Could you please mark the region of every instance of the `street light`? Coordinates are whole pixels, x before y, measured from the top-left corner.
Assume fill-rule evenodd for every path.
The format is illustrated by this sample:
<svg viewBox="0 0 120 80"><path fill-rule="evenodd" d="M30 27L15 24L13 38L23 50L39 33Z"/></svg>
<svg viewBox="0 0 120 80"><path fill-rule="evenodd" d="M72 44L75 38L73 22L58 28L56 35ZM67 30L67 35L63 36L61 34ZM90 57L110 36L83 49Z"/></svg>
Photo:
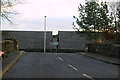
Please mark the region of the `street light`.
<svg viewBox="0 0 120 80"><path fill-rule="evenodd" d="M44 27L44 53L46 53L46 16L44 16L45 20Z"/></svg>

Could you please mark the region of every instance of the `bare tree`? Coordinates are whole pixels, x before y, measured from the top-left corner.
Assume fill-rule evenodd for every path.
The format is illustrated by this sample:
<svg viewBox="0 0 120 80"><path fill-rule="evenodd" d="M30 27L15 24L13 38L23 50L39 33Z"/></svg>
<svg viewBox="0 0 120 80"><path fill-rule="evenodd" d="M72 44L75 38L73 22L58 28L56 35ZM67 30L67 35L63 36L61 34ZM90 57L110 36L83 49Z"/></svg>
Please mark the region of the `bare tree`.
<svg viewBox="0 0 120 80"><path fill-rule="evenodd" d="M1 6L1 17L3 21L7 20L8 21L11 23L12 23L11 18L11 16L18 14L17 12L13 10L13 7L16 6L16 5L21 3L21 0L0 0Z"/></svg>

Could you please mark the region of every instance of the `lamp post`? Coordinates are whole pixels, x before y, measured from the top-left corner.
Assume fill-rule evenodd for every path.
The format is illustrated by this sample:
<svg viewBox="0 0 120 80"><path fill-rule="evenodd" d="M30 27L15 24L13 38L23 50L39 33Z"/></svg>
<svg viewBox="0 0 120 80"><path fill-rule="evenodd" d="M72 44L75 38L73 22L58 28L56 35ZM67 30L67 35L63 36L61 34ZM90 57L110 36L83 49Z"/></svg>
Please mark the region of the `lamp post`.
<svg viewBox="0 0 120 80"><path fill-rule="evenodd" d="M46 53L46 16L44 16L45 20L44 27L44 53Z"/></svg>

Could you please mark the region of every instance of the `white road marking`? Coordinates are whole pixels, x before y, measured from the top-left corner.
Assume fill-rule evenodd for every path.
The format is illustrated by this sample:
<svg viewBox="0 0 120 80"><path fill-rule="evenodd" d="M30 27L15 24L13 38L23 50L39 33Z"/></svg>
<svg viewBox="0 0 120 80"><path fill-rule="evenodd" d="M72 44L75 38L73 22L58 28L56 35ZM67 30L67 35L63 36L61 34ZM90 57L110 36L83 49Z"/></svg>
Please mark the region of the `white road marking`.
<svg viewBox="0 0 120 80"><path fill-rule="evenodd" d="M85 74L81 74L84 76L92 80L95 80L90 76Z"/></svg>
<svg viewBox="0 0 120 80"><path fill-rule="evenodd" d="M82 52L80 53L84 55L86 53Z"/></svg>
<svg viewBox="0 0 120 80"><path fill-rule="evenodd" d="M57 58L60 59L62 61L64 60L60 57Z"/></svg>
<svg viewBox="0 0 120 80"><path fill-rule="evenodd" d="M70 67L77 71L78 69L73 66L69 64L68 64Z"/></svg>

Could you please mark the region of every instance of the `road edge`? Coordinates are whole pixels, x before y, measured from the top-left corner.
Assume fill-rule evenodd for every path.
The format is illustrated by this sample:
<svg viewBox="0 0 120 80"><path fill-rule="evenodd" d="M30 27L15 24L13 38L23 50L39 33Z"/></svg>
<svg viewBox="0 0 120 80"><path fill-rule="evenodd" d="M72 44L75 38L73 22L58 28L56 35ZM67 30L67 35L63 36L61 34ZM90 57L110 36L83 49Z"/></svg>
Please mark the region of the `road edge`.
<svg viewBox="0 0 120 80"><path fill-rule="evenodd" d="M81 53L80 51L80 54L84 55L88 57L102 61L108 63L116 65L120 65L119 61L118 63L117 63L103 59L95 57L89 55L84 52ZM84 54L82 54L82 53L83 53Z"/></svg>
<svg viewBox="0 0 120 80"><path fill-rule="evenodd" d="M22 55L23 55L24 51L20 51L19 55L10 63L4 68L2 70L2 76L15 64Z"/></svg>

